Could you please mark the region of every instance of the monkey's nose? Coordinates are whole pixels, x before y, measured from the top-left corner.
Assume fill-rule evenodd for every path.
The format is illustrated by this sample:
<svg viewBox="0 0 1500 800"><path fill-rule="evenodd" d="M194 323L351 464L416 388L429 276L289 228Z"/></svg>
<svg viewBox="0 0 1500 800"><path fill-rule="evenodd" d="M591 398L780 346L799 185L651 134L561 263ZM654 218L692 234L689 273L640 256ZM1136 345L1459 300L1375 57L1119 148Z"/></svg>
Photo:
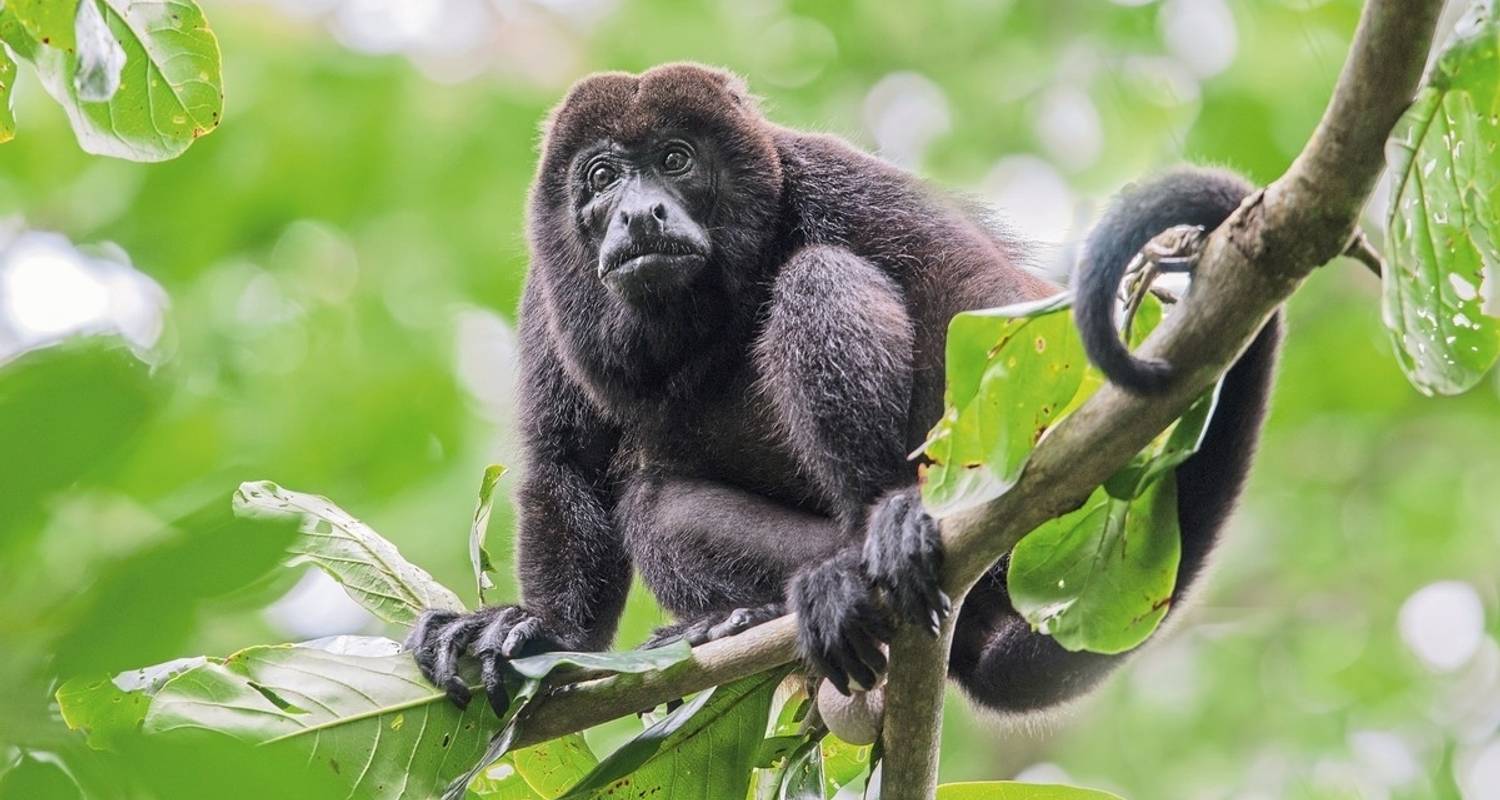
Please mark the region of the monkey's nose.
<svg viewBox="0 0 1500 800"><path fill-rule="evenodd" d="M664 203L656 203L651 210L651 214L659 221L665 222L667 218L667 209Z"/></svg>

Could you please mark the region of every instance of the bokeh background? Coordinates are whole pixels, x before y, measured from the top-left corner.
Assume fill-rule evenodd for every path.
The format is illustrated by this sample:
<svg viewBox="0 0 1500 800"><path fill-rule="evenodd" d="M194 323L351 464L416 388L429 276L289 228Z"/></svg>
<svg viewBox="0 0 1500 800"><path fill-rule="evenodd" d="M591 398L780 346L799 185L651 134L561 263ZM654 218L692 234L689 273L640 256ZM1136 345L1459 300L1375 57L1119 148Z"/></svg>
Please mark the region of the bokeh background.
<svg viewBox="0 0 1500 800"><path fill-rule="evenodd" d="M1354 0L827 0L275 0L205 0L224 52L227 108L222 127L174 162L141 166L80 153L61 114L22 67L19 139L0 148L0 360L90 332L122 336L151 368L145 383L101 369L57 389L75 425L4 419L3 473L18 480L56 453L99 445L99 460L69 489L0 503L12 517L0 550L0 767L78 747L49 706L56 648L101 618L116 640L155 642L151 655L225 654L251 644L383 629L316 572L258 584L212 602L161 607L152 592L212 593L140 568L138 554L160 544L162 523L253 478L330 496L472 601L465 538L483 465L518 461L512 430L515 308L527 261L521 220L542 116L573 80L595 69L637 70L679 58L726 66L746 76L775 121L839 134L935 181L982 197L1039 246L1039 267L1063 275L1081 233L1109 193L1134 177L1184 159L1230 165L1263 182L1276 178L1310 135L1334 81L1359 11ZM1090 699L1039 720L1007 721L976 716L956 694L950 704L941 772L946 780L1018 776L1110 788L1129 798L1500 798L1500 456L1500 381L1453 399L1424 399L1400 376L1379 321L1377 280L1341 260L1318 272L1290 306L1291 329L1272 414L1251 488L1208 582L1170 630ZM634 645L665 617L637 590L617 641ZM491 549L508 560L511 515L497 507Z"/></svg>

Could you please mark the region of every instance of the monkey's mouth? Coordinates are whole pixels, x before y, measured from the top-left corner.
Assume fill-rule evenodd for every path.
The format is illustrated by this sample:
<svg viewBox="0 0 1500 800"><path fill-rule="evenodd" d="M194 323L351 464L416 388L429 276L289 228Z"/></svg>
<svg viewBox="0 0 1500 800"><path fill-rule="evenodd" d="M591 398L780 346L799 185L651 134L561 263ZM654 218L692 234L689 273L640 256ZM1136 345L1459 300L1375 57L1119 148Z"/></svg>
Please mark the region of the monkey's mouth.
<svg viewBox="0 0 1500 800"><path fill-rule="evenodd" d="M663 242L649 248L633 248L605 261L600 276L608 287L624 296L631 297L657 293L685 286L695 278L707 261L706 255L683 244Z"/></svg>

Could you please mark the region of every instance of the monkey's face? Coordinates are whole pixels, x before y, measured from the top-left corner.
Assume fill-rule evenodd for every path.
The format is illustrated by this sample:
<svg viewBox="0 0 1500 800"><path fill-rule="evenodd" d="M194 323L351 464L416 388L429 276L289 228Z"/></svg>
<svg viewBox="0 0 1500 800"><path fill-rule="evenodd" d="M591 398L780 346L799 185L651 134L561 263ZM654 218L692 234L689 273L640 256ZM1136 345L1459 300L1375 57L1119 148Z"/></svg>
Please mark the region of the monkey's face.
<svg viewBox="0 0 1500 800"><path fill-rule="evenodd" d="M782 221L782 169L771 126L762 116L740 80L726 72L691 64L668 64L637 75L601 72L577 83L548 119L541 163L531 197L530 230L532 245L548 281L575 297L606 298L614 311L626 310L634 320L692 319L709 324L708 301L758 307L753 287L762 284Z"/></svg>
<svg viewBox="0 0 1500 800"><path fill-rule="evenodd" d="M715 163L711 142L683 133L664 132L630 143L607 140L581 152L574 160L577 219L584 235L598 254L597 275L611 292L627 302L637 304L668 298L691 287L706 267L712 250L707 221L715 200Z"/></svg>

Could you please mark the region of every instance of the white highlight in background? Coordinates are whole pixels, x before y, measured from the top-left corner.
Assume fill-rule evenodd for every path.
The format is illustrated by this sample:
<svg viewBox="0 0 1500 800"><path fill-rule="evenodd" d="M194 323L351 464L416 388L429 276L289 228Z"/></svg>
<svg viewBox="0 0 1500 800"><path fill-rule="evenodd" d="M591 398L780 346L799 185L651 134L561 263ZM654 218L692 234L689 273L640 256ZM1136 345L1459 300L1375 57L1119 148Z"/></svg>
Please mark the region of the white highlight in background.
<svg viewBox="0 0 1500 800"><path fill-rule="evenodd" d="M0 360L77 334L116 333L140 351L152 347L160 336L167 296L158 284L130 266L128 256L116 246L101 246L95 255L85 254L59 234L23 230L8 239L0 233Z"/></svg>
<svg viewBox="0 0 1500 800"><path fill-rule="evenodd" d="M1426 586L1413 593L1403 604L1399 612L1398 625L1401 638L1419 659L1431 670L1444 673L1454 671L1465 665L1476 653L1484 637L1485 612L1480 596L1470 584L1462 581L1440 581Z"/></svg>

